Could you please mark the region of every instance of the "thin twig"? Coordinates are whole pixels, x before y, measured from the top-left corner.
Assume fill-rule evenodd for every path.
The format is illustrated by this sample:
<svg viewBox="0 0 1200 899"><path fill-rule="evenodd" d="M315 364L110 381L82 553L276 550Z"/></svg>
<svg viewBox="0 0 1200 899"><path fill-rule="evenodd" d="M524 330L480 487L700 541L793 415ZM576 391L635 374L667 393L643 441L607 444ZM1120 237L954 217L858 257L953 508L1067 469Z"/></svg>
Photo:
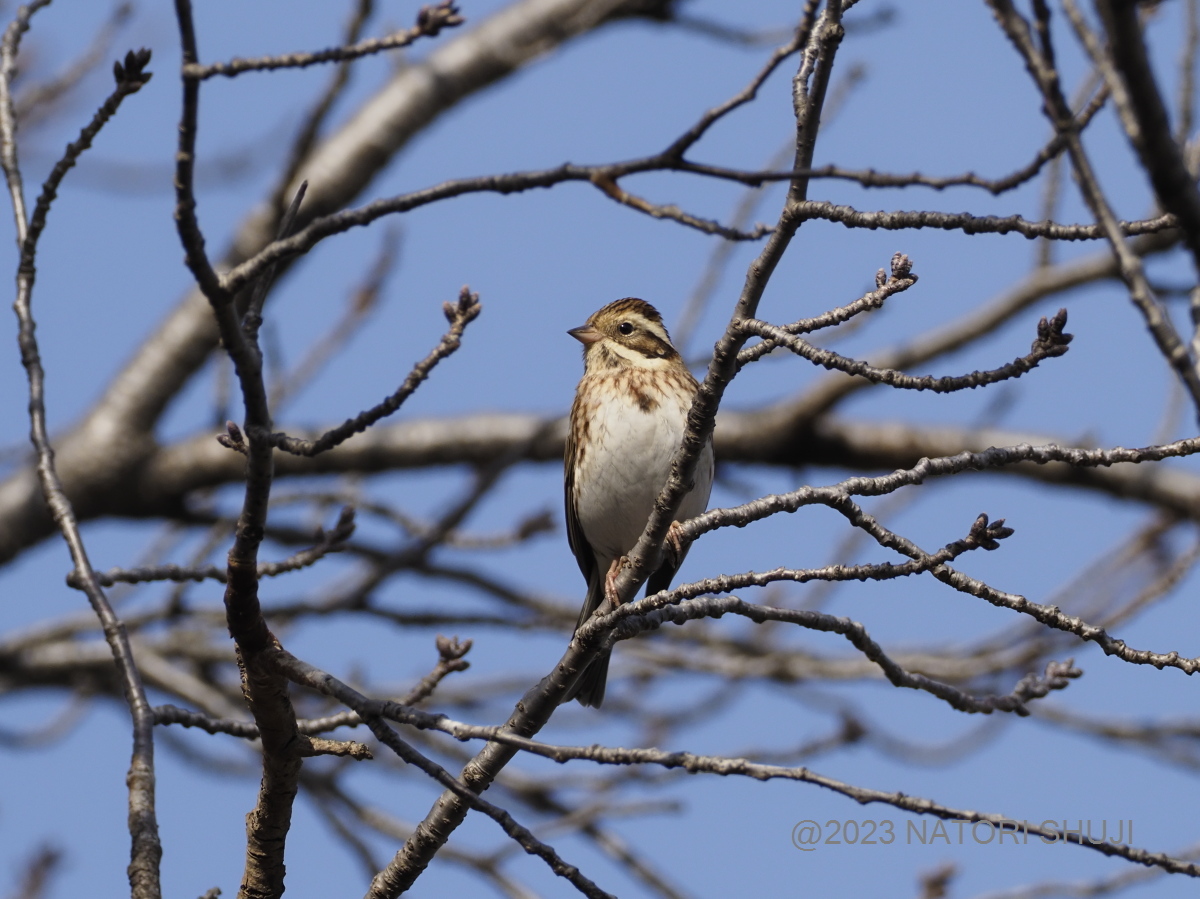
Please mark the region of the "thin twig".
<svg viewBox="0 0 1200 899"><path fill-rule="evenodd" d="M310 53L303 52L251 59L236 58L227 63L201 65L195 62L186 62L181 72L185 80L199 81L218 76L233 77L246 71L269 71L285 68L301 68L328 62L345 62L381 52L409 46L423 36L435 36L444 28L454 27L465 22L452 0L442 0L436 4L422 7L418 14L417 23L411 28L383 38L364 40L349 46L343 46Z"/></svg>
<svg viewBox="0 0 1200 899"><path fill-rule="evenodd" d="M36 451L38 478L45 501L68 546L76 575L103 628L133 720L133 752L127 779L129 798L128 826L131 836L131 859L127 871L134 899L157 899L161 894L159 871L161 850L155 809L153 719L127 632L95 578L71 503L59 478L47 429L44 386L45 375L36 338L32 304L38 242L61 181L125 97L139 90L151 76L143 70L150 57L149 50L128 53L123 63L114 64L115 89L55 165L43 185L31 219L27 224L17 155L11 85L19 39L28 26L29 16L45 3L35 3L23 8L6 32L0 50L0 163L5 171L12 198L20 252L14 308L19 322L18 341L29 384L30 437Z"/></svg>
<svg viewBox="0 0 1200 899"><path fill-rule="evenodd" d="M1105 225L1062 224L1050 221L1034 222L1017 215L1005 216L977 216L967 213L947 213L924 210L912 211L870 212L822 201L807 201L795 205L792 214L801 221L818 219L838 223L851 228L894 230L934 229L960 231L965 234L1002 234L1016 233L1029 238L1043 237L1059 241L1071 241L1105 239L1108 232ZM1129 236L1154 233L1179 227L1174 215L1165 214L1144 220L1117 221L1114 216L1114 233Z"/></svg>
<svg viewBox="0 0 1200 899"><path fill-rule="evenodd" d="M1067 316L1064 308L1051 319L1042 318L1030 353L993 370L977 371L964 376L918 377L907 375L893 369L880 369L860 360L851 359L829 350L819 348L779 327L753 319L743 319L738 325L745 333L756 335L778 347L783 347L818 365L896 388L945 393L971 389L1020 377L1033 369L1043 360L1064 355L1073 336L1063 332Z"/></svg>
<svg viewBox="0 0 1200 899"><path fill-rule="evenodd" d="M15 221L18 249L23 244L28 225L21 171L18 163L16 137L17 123L12 85L17 69L16 61L21 41L25 33L29 29L32 16L41 9L49 5L52 0L33 0L30 3L20 6L14 19L6 28L0 44L0 164L5 174Z"/></svg>
<svg viewBox="0 0 1200 899"><path fill-rule="evenodd" d="M897 253L892 256L890 276L881 269L876 272L877 289L848 304L833 309L821 315L782 326L778 329L792 335L807 333L840 325L860 314L880 308L891 296L904 291L917 282L918 278L911 270L912 264L910 259L902 253ZM782 345L770 339L766 339L740 351L736 362L741 367L768 354Z"/></svg>
<svg viewBox="0 0 1200 899"><path fill-rule="evenodd" d="M151 79L151 73L144 70L152 55L149 49L127 52L124 62L113 63L116 87L97 110L92 119L81 131L79 137L69 145L44 182L22 243L21 270L32 275L37 243L45 226L48 213L63 179L91 144L100 131L116 112L125 98L139 91Z"/></svg>
<svg viewBox="0 0 1200 899"><path fill-rule="evenodd" d="M461 345L461 339L467 325L479 315L481 308L478 295L463 287L456 304L444 303L444 313L452 326L426 358L416 364L397 391L380 403L328 431L316 440L304 440L283 434L270 434L270 444L288 453L303 456L316 456L340 444L396 411L415 391L440 361L455 352Z"/></svg>

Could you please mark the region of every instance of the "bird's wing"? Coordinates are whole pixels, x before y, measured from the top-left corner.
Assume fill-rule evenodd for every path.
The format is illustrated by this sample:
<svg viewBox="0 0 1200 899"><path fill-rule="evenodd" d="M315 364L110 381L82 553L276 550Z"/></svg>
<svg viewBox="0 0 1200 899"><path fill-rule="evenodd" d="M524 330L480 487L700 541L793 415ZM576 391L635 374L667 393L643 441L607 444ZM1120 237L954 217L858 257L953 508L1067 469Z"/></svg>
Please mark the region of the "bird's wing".
<svg viewBox="0 0 1200 899"><path fill-rule="evenodd" d="M574 483L575 436L573 423L576 411L573 406L567 437L564 465L564 492L566 527L569 545L576 559L577 563L589 586L593 583L596 573L595 555L586 538L573 501Z"/></svg>

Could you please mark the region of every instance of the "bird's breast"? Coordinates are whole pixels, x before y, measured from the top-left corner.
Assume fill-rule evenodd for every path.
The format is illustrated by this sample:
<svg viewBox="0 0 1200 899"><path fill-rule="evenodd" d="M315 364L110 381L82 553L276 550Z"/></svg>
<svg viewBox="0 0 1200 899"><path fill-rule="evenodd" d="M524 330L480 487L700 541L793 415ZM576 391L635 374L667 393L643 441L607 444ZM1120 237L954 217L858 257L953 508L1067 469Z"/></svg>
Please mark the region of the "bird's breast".
<svg viewBox="0 0 1200 899"><path fill-rule="evenodd" d="M598 558L611 560L629 552L645 527L655 500L668 478L672 458L681 443L695 383L683 375L645 377L646 372L634 372L621 375L600 377L580 385L580 397L590 397L582 411L576 433L576 466L574 482L577 510L584 535ZM712 468L710 447L699 468L696 487L686 499L677 517L681 519L699 514L707 504Z"/></svg>

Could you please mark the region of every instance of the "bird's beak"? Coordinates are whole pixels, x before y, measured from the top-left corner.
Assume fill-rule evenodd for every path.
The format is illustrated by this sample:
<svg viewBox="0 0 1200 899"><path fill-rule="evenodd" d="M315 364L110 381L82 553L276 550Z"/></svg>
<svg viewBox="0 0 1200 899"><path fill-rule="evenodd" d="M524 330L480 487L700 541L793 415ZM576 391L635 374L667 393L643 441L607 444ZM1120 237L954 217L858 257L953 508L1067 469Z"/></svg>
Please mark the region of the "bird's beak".
<svg viewBox="0 0 1200 899"><path fill-rule="evenodd" d="M586 346L588 346L602 339L602 334L594 327L590 325L585 325L568 330L567 333L579 341Z"/></svg>

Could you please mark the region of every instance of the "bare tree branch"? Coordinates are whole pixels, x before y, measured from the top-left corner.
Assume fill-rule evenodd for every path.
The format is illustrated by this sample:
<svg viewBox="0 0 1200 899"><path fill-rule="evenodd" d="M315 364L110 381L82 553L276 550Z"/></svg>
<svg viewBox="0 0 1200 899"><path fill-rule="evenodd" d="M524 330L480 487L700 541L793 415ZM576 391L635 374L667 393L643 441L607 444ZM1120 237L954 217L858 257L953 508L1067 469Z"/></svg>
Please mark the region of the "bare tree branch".
<svg viewBox="0 0 1200 899"><path fill-rule="evenodd" d="M1043 2L1035 5L1040 33L1044 35L1042 51L1035 47L1026 21L1017 13L1010 0L989 0L998 22L1024 61L1027 69L1045 100L1044 111L1058 133L1066 136L1068 153L1085 201L1097 219L1119 262L1122 278L1126 283L1132 300L1145 319L1147 327L1163 356L1176 371L1200 414L1200 376L1186 346L1153 293L1146 279L1141 261L1130 249L1123 237L1127 232L1124 224L1118 221L1100 186L1095 172L1082 144L1074 117L1063 95L1050 50L1048 25L1049 11ZM1119 85L1110 79L1108 86L1119 110L1126 106Z"/></svg>
<svg viewBox="0 0 1200 899"><path fill-rule="evenodd" d="M674 0L506 0L502 11L425 45L419 58L363 59L460 23L449 1L425 8L412 28L364 41L373 0L349 0L348 19L318 51L202 64L190 0L175 0L182 56L174 207L189 296L134 351L78 422L50 438L43 381L76 372L41 366L31 302L40 236L64 177L126 95L148 78L146 53L131 53L116 67L117 88L62 157L27 208L16 146L17 51L31 17L47 0L32 0L0 39L0 144L19 239L16 298L22 359L28 371L34 453L0 450L0 561L34 559L30 547L63 531L75 561L66 583L85 591L95 611L47 606L26 624L0 634L0 695L20 702L40 691L31 722L0 729L0 744L13 753L79 735L80 715L96 707L131 708L135 740L129 785L135 897L158 895L151 737L200 775L255 779L240 897L277 899L308 855L296 798L309 801L353 867L372 876L370 899L397 895L436 871L437 857L503 896L530 898L529 854L588 896L609 895L553 846L579 845L623 885L669 899L686 896L695 878L673 882L670 855L622 837L622 821L684 811L689 772L791 782L1014 836L1030 825L932 800L830 780L803 767L814 755L870 753L885 762L927 769L995 747L1031 713L1096 745L1200 771L1196 721L1084 713L1047 702L1103 653L1120 673L1176 683L1200 668L1175 608L1200 559L1200 447L1182 421L1187 389L1199 401L1200 289L1179 273L1180 254L1192 252L1185 195L1153 204L1180 169L1200 172L1200 139L1190 141L1200 0L1160 11L1104 1L1099 31L1073 0L1063 0L1063 23L1045 1L988 0L1000 26L987 53L1006 50L1006 35L1052 127L1048 137L1014 121L1011 145L1026 148L986 178L968 158L978 134L946 148L953 176L898 161L891 141L857 142L842 160L815 155L821 128L868 65L845 57L868 49L873 86L885 59L870 48L841 49L855 0L806 0L780 46L746 57L744 79L722 103L700 95L694 78L664 112L640 96L628 97L667 124L647 155L603 154L590 164L478 166L468 178L418 157L384 195L360 196L407 144L460 101L602 25L630 17L659 23L669 53L690 25ZM467 223L466 235L528 222L503 195L551 187L560 201L605 199L665 222L648 230L695 244L716 237L707 273L681 322L671 327L678 349L701 322L715 353L690 367L708 366L650 518L636 545L623 547L598 612L565 641L579 605L532 539L558 528L542 494L558 476L567 424L543 385L500 395L500 411L472 412L473 395L422 400L422 418L394 415L442 359L457 350L478 298L467 290L448 308L449 330L390 396L361 413L325 405L354 386L329 390L324 362L351 346L397 258L389 231L373 264L350 230L392 215L414 214L406 281L491 259L465 241L441 239L435 260L426 227L482 202L501 217ZM268 151L278 166L258 204L235 228L225 204L211 206L197 174L218 137L219 98L262 82L209 80L255 71L280 83L311 83ZM584 303L589 286L534 299L482 324L489 344L462 349L521 378L532 361L506 342L513 324L556 330L560 303ZM919 690L915 701L984 717L936 740L862 712L849 690ZM922 296L895 298L917 282L910 257L895 252L888 269L827 271L827 253L880 241L863 230L927 230L911 239L952 255L927 259L923 248ZM614 740L537 741L589 663L618 643L617 683L601 716L571 707L558 715L560 729L622 733ZM965 606L973 629L898 632L858 595L904 592L919 601ZM1109 316L1095 315L1118 278L1177 379L1160 398L1142 352ZM1042 823L1033 835L1054 842L1076 842L1163 873L1200 874L1191 858ZM344 682L286 651L314 648L346 626L391 649L385 663L349 657ZM971 207L870 211L842 202L865 189L970 188ZM1132 194L1145 218L1116 218L1131 200L1096 121L1109 103L1150 185ZM675 522L710 438L719 460L715 508ZM788 157L769 157L733 135L773 141L760 118L787 88L792 101ZM979 515L963 538L952 521L981 507L1021 523L1042 515L1065 530L1062 542L1013 540L1004 519ZM552 277L563 253L504 234L520 278ZM802 720L746 737L727 726L767 704L795 707ZM1054 40L1073 27L1086 55L1081 80L1068 102ZM1013 380L1067 349L1065 293L1090 285L1084 305L1071 305L1081 349L1033 381ZM291 321L268 307L276 276L296 273L306 312ZM1044 314L1030 352L994 369L970 371ZM20 53L22 83L55 85L38 40ZM732 527L799 538L721 562L726 547L749 546ZM472 811L500 823L467 850L449 842ZM707 31L747 45L759 32L759 10ZM1087 207L1083 220L1064 211L1062 166L1070 164ZM96 574L85 556L80 528L104 533L107 574ZM930 899L949 890L957 869L926 871L916 888ZM890 128L907 128L923 94L889 101ZM1031 268L1010 274L1017 233L1039 242ZM695 539L688 582L669 586L659 563L675 564ZM1172 124L1153 72L1180 72ZM710 308L738 259L745 276L722 312ZM389 807L413 787L440 795L431 808ZM352 72L392 69L379 87L347 91ZM1014 381L982 401L929 396ZM953 255L966 242L1000 251L976 267ZM842 585L842 611L798 584ZM99 366L122 344L85 334ZM755 203L768 194L782 201L777 216L755 222ZM344 296L344 308L304 321L311 303ZM190 382L216 359L216 397ZM348 235L321 253L327 268L300 257L332 235ZM61 573L38 572L51 604L62 593ZM488 642L486 662L462 677L470 647ZM1053 261L1059 241L1104 240ZM95 40L66 32L74 53L94 56ZM161 293L154 268L130 268L138 283ZM960 555L1003 550L1008 568ZM330 62L329 78L281 71ZM1129 878L1102 878L1081 885L1095 894ZM313 382L285 422L279 405ZM662 574L652 595L636 598L650 570ZM1143 38L1157 14L1176 31ZM711 199L732 196L733 209L713 218ZM830 373L782 362L786 349ZM296 578L262 580L340 556ZM1054 421L1057 434L1009 421ZM1150 54L1179 49L1173 69ZM601 242L582 251L604 266ZM1187 341L1174 320L1191 313Z"/></svg>
<svg viewBox="0 0 1200 899"><path fill-rule="evenodd" d="M442 0L438 3L422 7L413 27L384 38L363 40L353 44L310 53L301 52L254 59L235 59L230 62L205 65L186 63L182 71L184 79L205 80L216 76L233 77L248 71L269 71L285 68L301 68L329 62L345 62L381 52L409 46L421 37L435 37L443 29L457 26L465 22L452 0Z"/></svg>
<svg viewBox="0 0 1200 899"><path fill-rule="evenodd" d="M451 326L439 343L426 358L417 363L396 392L382 402L324 434L315 441L302 440L282 434L271 434L270 444L295 455L314 456L329 450L396 411L429 375L438 362L455 352L461 345L461 339L467 325L480 315L481 307L478 296L463 286L457 304L444 303L444 312Z"/></svg>
<svg viewBox="0 0 1200 899"><path fill-rule="evenodd" d="M761 780L781 778L814 784L854 799L861 804L880 802L915 813L973 823L985 822L994 827L1004 826L1039 836L1048 842L1072 843L1103 853L1172 872L1200 878L1200 866L1162 853L1155 853L1107 840L1094 841L1075 834L1011 819L1001 815L952 809L930 800L852 786L814 773L807 769L755 764L744 759L701 756L686 752L666 752L656 749L624 749L599 746L571 747L541 744L506 727L475 727L362 696L328 674L280 651L274 654L273 663L295 681L357 707L365 717L386 718L419 727L442 730L461 739L482 738L562 762L579 759L614 765L649 764L728 776L746 776ZM461 784L453 792L472 802L471 796ZM392 733L381 725L378 730Z"/></svg>
<svg viewBox="0 0 1200 899"><path fill-rule="evenodd" d="M925 390L944 393L976 388L1018 377L1029 372L1045 359L1061 356L1066 352L1073 336L1064 332L1067 316L1066 309L1061 309L1052 319L1042 318L1038 325L1038 334L1029 353L994 370L974 372L965 376L915 377L905 375L893 369L880 369L860 360L850 359L832 351L819 348L779 327L753 319L742 319L737 325L740 330L785 348L813 363L829 369L860 377L898 389Z"/></svg>
<svg viewBox="0 0 1200 899"><path fill-rule="evenodd" d="M144 69L150 58L149 50L128 53L123 63L114 63L116 87L47 177L28 223L17 155L11 81L20 36L28 26L29 18L42 4L23 7L6 32L0 52L0 159L10 189L20 251L15 308L19 325L18 341L29 384L30 437L36 451L38 480L46 503L67 544L76 575L99 620L119 674L133 723L133 752L127 779L129 795L128 825L132 841L128 877L134 899L157 899L161 894L159 871L161 851L155 807L155 777L152 715L126 630L98 583L87 554L75 514L56 470L54 452L48 435L44 389L45 375L36 338L32 304L38 241L62 179L127 96L138 91L151 77Z"/></svg>

